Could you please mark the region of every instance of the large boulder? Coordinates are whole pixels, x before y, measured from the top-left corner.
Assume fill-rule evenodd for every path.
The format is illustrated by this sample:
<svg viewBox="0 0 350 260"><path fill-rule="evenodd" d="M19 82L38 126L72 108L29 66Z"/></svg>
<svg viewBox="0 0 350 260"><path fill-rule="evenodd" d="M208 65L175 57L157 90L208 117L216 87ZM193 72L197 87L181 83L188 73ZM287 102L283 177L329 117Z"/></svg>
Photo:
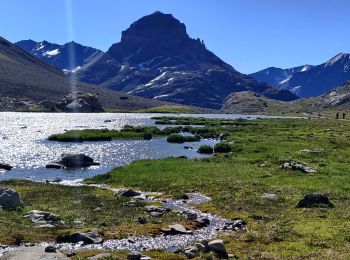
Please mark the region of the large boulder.
<svg viewBox="0 0 350 260"><path fill-rule="evenodd" d="M61 159L58 163L68 168L72 168L89 167L95 165L99 165L99 163L94 162L93 158L90 157L83 154L67 154L65 153L61 155Z"/></svg>
<svg viewBox="0 0 350 260"><path fill-rule="evenodd" d="M85 113L98 112L104 112L104 110L100 104L98 100L98 96L94 94L87 93L81 92L74 92L70 94L69 94L63 99L61 103L58 104L58 106L62 111L67 112Z"/></svg>
<svg viewBox="0 0 350 260"><path fill-rule="evenodd" d="M307 195L301 200L298 202L297 207L300 208L304 208L323 207L334 207L333 203L331 203L329 199L326 195L318 193L313 193Z"/></svg>
<svg viewBox="0 0 350 260"><path fill-rule="evenodd" d="M118 196L131 197L139 196L142 194L131 189L120 189L117 193Z"/></svg>
<svg viewBox="0 0 350 260"><path fill-rule="evenodd" d="M103 242L103 240L96 231L89 231L91 232L84 233L80 233L78 232L70 235L66 235L62 236L57 239L57 242L62 243L77 243L82 242L85 244L98 244Z"/></svg>
<svg viewBox="0 0 350 260"><path fill-rule="evenodd" d="M23 206L23 203L18 193L14 190L10 188L0 188L0 207L7 209L9 209Z"/></svg>

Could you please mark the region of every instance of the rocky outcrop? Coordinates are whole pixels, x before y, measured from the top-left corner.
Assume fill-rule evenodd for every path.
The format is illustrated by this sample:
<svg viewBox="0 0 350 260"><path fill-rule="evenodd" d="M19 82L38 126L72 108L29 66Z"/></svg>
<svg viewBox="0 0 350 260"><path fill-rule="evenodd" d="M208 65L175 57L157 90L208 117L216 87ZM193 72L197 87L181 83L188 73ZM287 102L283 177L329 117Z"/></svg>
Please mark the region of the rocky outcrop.
<svg viewBox="0 0 350 260"><path fill-rule="evenodd" d="M58 108L64 112L74 112L85 113L100 112L104 112L104 110L98 100L98 96L94 94L79 92L74 92L70 94L69 94L63 99L61 103L58 104Z"/></svg>
<svg viewBox="0 0 350 260"><path fill-rule="evenodd" d="M23 207L23 202L20 197L17 191L14 190L10 188L0 188L0 207L3 208L8 209L12 209L18 207Z"/></svg>

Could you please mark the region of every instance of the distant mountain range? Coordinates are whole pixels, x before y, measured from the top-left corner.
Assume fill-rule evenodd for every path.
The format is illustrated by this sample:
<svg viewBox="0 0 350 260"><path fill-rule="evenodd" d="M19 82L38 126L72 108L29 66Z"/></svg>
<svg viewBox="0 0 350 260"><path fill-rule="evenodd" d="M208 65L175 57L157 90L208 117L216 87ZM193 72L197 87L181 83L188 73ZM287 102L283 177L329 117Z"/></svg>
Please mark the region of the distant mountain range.
<svg viewBox="0 0 350 260"><path fill-rule="evenodd" d="M62 45L51 43L46 41L38 42L31 40L23 40L15 43L17 46L48 63L51 64L67 73L68 72L75 72L85 65L92 62L96 59L103 55L103 51L90 47L84 46L73 41Z"/></svg>
<svg viewBox="0 0 350 260"><path fill-rule="evenodd" d="M169 101L177 103L217 109L221 108L224 98L233 92L248 90L253 91L274 99L287 100L293 100L298 98L290 92L272 87L267 84L258 82L253 78L237 71L208 50L202 40L190 38L186 31L185 25L177 20L170 14L164 14L159 11L135 21L127 30L122 32L121 42L111 45L109 50L94 61L83 67L75 73L80 80L89 83L139 96L146 97L151 99Z"/></svg>
<svg viewBox="0 0 350 260"><path fill-rule="evenodd" d="M288 69L283 69L271 67L252 74L250 75L260 82L264 82L283 89L291 91L300 97L312 97L321 95L333 88L341 85L348 80L350 80L350 54L340 53L323 64L317 66L305 65Z"/></svg>
<svg viewBox="0 0 350 260"><path fill-rule="evenodd" d="M119 92L76 81L72 82L69 79L62 71L27 52L3 38L0 36L0 98L4 97L29 100L37 103L44 100L56 101L61 100L64 96L73 91L79 91L97 94L100 102L105 108L110 108L132 110L158 106L165 104L162 102L128 95Z"/></svg>

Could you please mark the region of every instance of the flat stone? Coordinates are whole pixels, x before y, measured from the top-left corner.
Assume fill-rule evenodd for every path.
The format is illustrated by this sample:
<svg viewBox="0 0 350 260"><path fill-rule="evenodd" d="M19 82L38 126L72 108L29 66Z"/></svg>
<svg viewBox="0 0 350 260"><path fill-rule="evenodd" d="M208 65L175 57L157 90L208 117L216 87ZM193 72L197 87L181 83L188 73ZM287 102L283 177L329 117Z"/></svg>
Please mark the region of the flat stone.
<svg viewBox="0 0 350 260"><path fill-rule="evenodd" d="M264 193L260 196L264 199L275 201L278 200L278 195L276 194Z"/></svg>
<svg viewBox="0 0 350 260"><path fill-rule="evenodd" d="M27 212L27 215L23 216L29 219L34 223L43 224L50 224L53 222L58 220L59 219L59 215L44 211L37 210L34 210Z"/></svg>
<svg viewBox="0 0 350 260"><path fill-rule="evenodd" d="M192 231L188 231L183 225L179 224L175 224L173 225L168 225L170 226L166 229L161 229L162 232L168 235L186 234L192 234Z"/></svg>
<svg viewBox="0 0 350 260"><path fill-rule="evenodd" d="M45 247L38 246L28 247L21 246L10 252L5 253L0 259L5 260L40 260L38 259L45 260L68 260L69 258L59 251L53 252L45 252Z"/></svg>
<svg viewBox="0 0 350 260"><path fill-rule="evenodd" d="M316 148L318 149L310 149L312 150L307 149L301 150L301 153L308 154L318 154L323 152L325 150L321 148Z"/></svg>

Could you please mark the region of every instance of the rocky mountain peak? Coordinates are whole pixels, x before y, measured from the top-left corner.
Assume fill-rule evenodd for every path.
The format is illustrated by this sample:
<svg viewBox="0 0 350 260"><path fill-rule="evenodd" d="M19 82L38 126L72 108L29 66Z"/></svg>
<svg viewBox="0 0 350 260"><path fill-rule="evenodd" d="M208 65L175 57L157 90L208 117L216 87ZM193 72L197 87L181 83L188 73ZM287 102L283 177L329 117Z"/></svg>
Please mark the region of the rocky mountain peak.
<svg viewBox="0 0 350 260"><path fill-rule="evenodd" d="M158 11L151 14L143 17L131 24L131 26L126 30L122 32L122 37L121 42L126 43L138 41L146 42L161 41L171 41L183 39L190 39L186 31L186 26L170 14L165 14Z"/></svg>
<svg viewBox="0 0 350 260"><path fill-rule="evenodd" d="M339 63L349 62L350 60L350 54L348 53L341 53L337 54L337 55L333 57L325 63L325 67L333 66L335 64L341 62Z"/></svg>

